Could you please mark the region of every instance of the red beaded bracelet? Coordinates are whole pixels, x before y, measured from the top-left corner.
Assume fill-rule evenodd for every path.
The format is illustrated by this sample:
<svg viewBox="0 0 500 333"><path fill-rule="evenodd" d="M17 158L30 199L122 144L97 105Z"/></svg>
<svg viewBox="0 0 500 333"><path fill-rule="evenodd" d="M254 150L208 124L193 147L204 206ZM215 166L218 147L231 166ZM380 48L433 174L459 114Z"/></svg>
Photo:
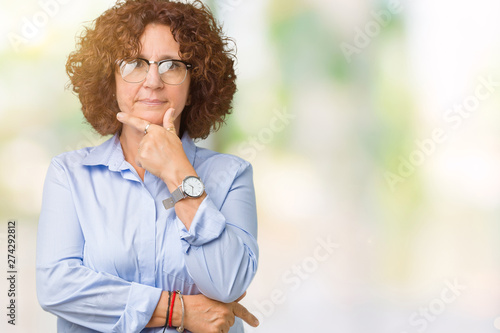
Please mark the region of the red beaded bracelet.
<svg viewBox="0 0 500 333"><path fill-rule="evenodd" d="M169 295L167 303L167 308L166 319L165 324L163 328L163 332L161 333L165 333L165 331L168 325L168 321L170 310L170 303L172 292L170 291L168 291L168 295Z"/></svg>
<svg viewBox="0 0 500 333"><path fill-rule="evenodd" d="M172 299L170 309L171 309L168 320L168 326L171 327L172 327L172 320L174 309L174 304L176 296L176 293L174 292L172 292Z"/></svg>

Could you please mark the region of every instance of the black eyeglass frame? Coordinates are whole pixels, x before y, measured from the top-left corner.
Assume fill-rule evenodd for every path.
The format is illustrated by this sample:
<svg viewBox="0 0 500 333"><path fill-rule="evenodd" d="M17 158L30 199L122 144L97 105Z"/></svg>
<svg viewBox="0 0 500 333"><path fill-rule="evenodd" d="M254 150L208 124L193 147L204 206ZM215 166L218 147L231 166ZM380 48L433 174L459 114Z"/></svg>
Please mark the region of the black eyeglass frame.
<svg viewBox="0 0 500 333"><path fill-rule="evenodd" d="M166 59L158 61L148 60L143 58L137 57L139 58L129 59L124 59L117 61L118 65L120 69L120 74L122 78L125 82L132 83L139 83L143 82L146 78L147 77L147 73L149 73L151 63L152 64L156 64L158 68L158 73L161 79L165 84L172 85L181 85L185 80L187 76L187 72L194 67L189 63L185 61L178 59ZM186 71L185 76L181 82L176 84L173 84L165 82L161 76L162 74L159 73L159 68L162 63L169 62L178 62L183 63L186 67ZM146 76L141 81L133 82L127 81L123 76L123 74L121 68L123 62L128 61L132 61L135 60L140 60L145 62L148 66L146 73Z"/></svg>

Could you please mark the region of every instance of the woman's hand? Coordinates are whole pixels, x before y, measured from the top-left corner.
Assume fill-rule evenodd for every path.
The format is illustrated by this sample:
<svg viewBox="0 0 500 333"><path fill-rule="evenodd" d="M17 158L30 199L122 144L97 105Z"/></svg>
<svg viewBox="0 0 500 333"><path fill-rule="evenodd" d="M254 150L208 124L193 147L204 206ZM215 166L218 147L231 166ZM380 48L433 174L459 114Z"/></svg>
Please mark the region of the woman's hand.
<svg viewBox="0 0 500 333"><path fill-rule="evenodd" d="M136 164L136 170L142 179L144 176L144 169L163 180L172 194L187 176L197 176L197 173L185 154L181 141L176 133L173 115L175 110L171 108L164 113L162 126L150 123L146 120L121 112L117 114L117 119L127 127L127 130L131 130L136 132L136 137L140 139L139 143L135 145L133 150L128 152L128 158L125 147L124 152L126 158L132 165ZM200 205L207 195L204 193L198 198L191 198L188 200L181 200L175 206L175 213L184 224L188 231Z"/></svg>
<svg viewBox="0 0 500 333"><path fill-rule="evenodd" d="M250 313L245 307L238 303L246 295L246 291L242 296L232 303L224 303L210 299L201 294L195 295L183 295L185 311L184 322L184 327L188 330L194 333L227 333L235 321L235 316L242 319L254 328L259 325L257 318ZM168 293L163 291L155 310L147 326L145 327L162 327L166 321L166 315L168 304ZM172 326L177 327L181 325L182 310L180 300L174 301L174 308L172 316Z"/></svg>
<svg viewBox="0 0 500 333"><path fill-rule="evenodd" d="M185 309L184 327L194 333L227 333L235 321L235 316L242 319L254 328L259 325L257 318L248 311L245 307L238 303L246 295L246 291L239 299L231 303L223 303L210 299L203 295L184 295Z"/></svg>
<svg viewBox="0 0 500 333"><path fill-rule="evenodd" d="M150 123L146 120L121 112L117 114L117 119L124 124L129 126L142 133L147 130L139 144L139 148L134 160L138 166L147 170L154 175L162 179L166 183L170 190L174 190L187 175L195 175L194 170L183 150L182 143L176 132L173 115L175 110L171 108L165 112L163 120L163 126Z"/></svg>

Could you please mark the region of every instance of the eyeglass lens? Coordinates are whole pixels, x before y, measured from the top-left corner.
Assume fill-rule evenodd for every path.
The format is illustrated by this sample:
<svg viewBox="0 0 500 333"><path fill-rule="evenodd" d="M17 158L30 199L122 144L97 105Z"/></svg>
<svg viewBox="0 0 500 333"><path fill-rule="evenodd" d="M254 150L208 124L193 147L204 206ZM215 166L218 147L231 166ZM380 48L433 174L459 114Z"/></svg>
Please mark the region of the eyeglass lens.
<svg viewBox="0 0 500 333"><path fill-rule="evenodd" d="M158 72L163 82L172 85L179 85L185 80L187 73L187 67L183 62L174 60L166 60L155 63L158 65ZM143 81L146 77L150 67L150 65L145 59L134 59L132 60L123 60L120 65L120 72L122 77L126 82L133 83L138 83Z"/></svg>

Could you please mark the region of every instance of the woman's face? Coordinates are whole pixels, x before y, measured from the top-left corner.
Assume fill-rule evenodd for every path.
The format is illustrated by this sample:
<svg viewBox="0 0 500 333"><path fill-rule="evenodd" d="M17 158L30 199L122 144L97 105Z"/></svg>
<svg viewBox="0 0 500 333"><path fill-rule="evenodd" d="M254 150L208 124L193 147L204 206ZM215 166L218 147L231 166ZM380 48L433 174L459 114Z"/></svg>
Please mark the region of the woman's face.
<svg viewBox="0 0 500 333"><path fill-rule="evenodd" d="M158 66L155 64L151 64L145 80L139 83L129 83L123 80L119 70L115 71L116 93L117 102L121 111L135 116L148 121L153 124L162 125L164 113L171 107L175 109L176 124L178 127L180 120L179 116L186 104L189 95L190 75L189 70L186 78L182 84L178 85L169 85L163 82L160 77L158 71ZM146 26L143 34L140 38L141 50L139 57L149 60L158 61L166 59L180 59L179 52L179 45L174 39L169 27L162 24L150 24Z"/></svg>

